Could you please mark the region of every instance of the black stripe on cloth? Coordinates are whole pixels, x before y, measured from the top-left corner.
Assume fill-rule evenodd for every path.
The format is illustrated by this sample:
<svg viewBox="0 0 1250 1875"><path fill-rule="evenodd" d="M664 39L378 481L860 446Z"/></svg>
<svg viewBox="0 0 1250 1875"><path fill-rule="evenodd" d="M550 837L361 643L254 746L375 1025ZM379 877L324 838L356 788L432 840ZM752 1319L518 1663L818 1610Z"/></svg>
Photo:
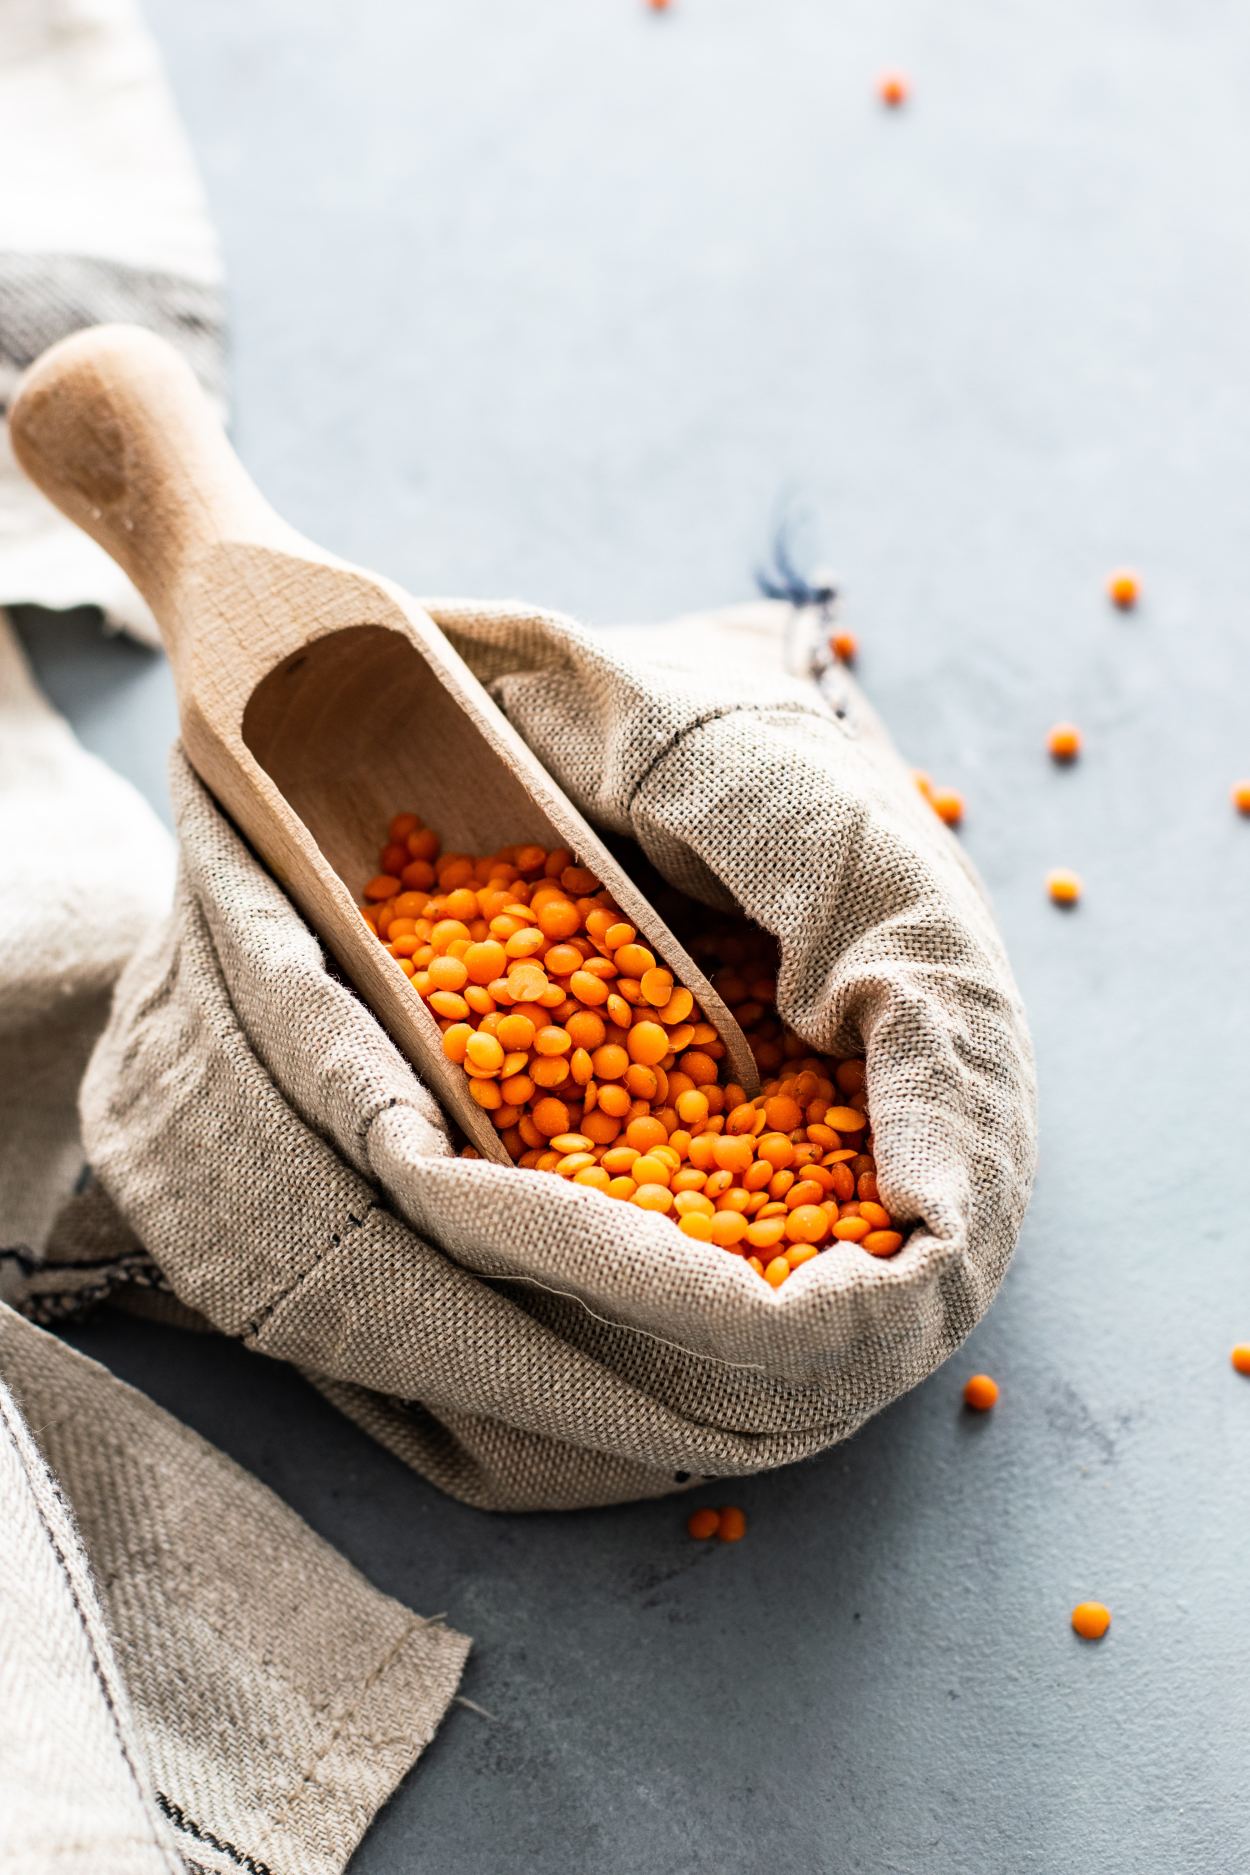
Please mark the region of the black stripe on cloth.
<svg viewBox="0 0 1250 1875"><path fill-rule="evenodd" d="M55 1327L83 1317L124 1287L169 1291L168 1280L147 1252L140 1250L100 1259L39 1261L22 1246L0 1247L0 1266L10 1262L25 1280L25 1285L7 1299L26 1318L43 1327Z"/></svg>
<svg viewBox="0 0 1250 1875"><path fill-rule="evenodd" d="M103 1619L97 1606L85 1604L79 1582L67 1555L67 1547L75 1545L72 1510L20 1415L15 1426L7 1403L13 1396L0 1391L0 1427L17 1457L37 1518L60 1571L83 1638L120 1756L150 1826L151 1820L146 1799L145 1784L134 1758L119 1704L118 1686L114 1666L101 1652ZM168 1862L164 1844L153 1829L152 1844ZM255 1875L270 1875L262 1866ZM15 1400L11 1412L19 1410Z"/></svg>
<svg viewBox="0 0 1250 1875"><path fill-rule="evenodd" d="M218 1852L252 1875L273 1875L269 1867L227 1841L223 1840L187 1817L179 1805L158 1789L155 1794L158 1806L177 1829L184 1832L200 1843Z"/></svg>
<svg viewBox="0 0 1250 1875"><path fill-rule="evenodd" d="M88 256L0 252L0 412L6 408L20 373L49 345L83 327L103 323L135 323L149 328L178 345L209 393L224 397L224 300L220 288L183 276Z"/></svg>

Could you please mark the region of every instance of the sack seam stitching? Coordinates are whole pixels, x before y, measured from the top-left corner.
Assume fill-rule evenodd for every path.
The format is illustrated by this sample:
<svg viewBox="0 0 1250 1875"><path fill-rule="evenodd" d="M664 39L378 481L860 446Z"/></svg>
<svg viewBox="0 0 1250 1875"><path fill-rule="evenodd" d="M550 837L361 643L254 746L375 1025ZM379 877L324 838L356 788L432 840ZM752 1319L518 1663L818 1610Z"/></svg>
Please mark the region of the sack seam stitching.
<svg viewBox="0 0 1250 1875"><path fill-rule="evenodd" d="M316 1773L336 1747L351 1739L366 1702L418 1635L435 1624L411 1615L408 1623L358 1686L352 1702L336 1721L316 1757L295 1786L283 1797L261 1838L262 1846L288 1828L287 1820L293 1805L307 1786L320 1783ZM419 1750L424 1750L441 1720L441 1713L435 1718L433 1727L418 1728Z"/></svg>
<svg viewBox="0 0 1250 1875"><path fill-rule="evenodd" d="M292 1296L319 1267L332 1250L340 1248L345 1238L365 1227L371 1215L384 1207L375 1198L367 1204L359 1217L349 1211L345 1222L318 1248L310 1261L286 1285L275 1292L263 1306L239 1332L239 1339L247 1341L257 1337L280 1306Z"/></svg>

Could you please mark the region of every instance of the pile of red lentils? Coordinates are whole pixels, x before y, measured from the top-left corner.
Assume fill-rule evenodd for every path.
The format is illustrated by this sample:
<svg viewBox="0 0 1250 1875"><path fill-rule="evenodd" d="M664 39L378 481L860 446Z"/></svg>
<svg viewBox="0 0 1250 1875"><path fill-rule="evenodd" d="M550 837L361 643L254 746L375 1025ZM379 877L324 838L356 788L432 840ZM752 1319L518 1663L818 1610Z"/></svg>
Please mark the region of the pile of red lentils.
<svg viewBox="0 0 1250 1875"><path fill-rule="evenodd" d="M724 1044L687 987L677 984L598 880L566 850L514 844L482 858L441 850L438 837L412 812L392 820L377 875L365 888L362 915L412 982L440 1025L445 1055L467 1075L470 1095L490 1118L512 1160L670 1218L685 1235L743 1258L775 1289L804 1262L840 1241L885 1258L902 1248L904 1233L880 1201L867 1107L865 1062L819 1058L780 1020L766 934L728 920L705 932L698 945L715 984L748 1038L761 1073L762 1092L753 1100L729 1078Z"/></svg>

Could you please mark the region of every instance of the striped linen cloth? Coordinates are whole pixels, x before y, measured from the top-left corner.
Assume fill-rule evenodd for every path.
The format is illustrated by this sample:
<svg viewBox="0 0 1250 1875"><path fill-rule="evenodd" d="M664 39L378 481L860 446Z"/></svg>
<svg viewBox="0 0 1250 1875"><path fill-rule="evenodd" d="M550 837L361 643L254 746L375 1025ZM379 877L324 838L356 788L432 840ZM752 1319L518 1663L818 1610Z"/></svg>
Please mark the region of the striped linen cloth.
<svg viewBox="0 0 1250 1875"><path fill-rule="evenodd" d="M0 609L0 1531L0 1870L14 1875L339 1875L375 1814L433 1735L456 1691L469 1642L380 1593L265 1488L147 1399L37 1326L156 1270L138 1244L124 1242L91 1182L65 1202L82 1169L77 1088L124 962L170 901L174 845L136 791L84 751L37 690L5 613ZM0 0L0 406L8 403L21 370L50 343L86 323L128 319L154 328L180 345L210 391L223 392L223 317L218 251L154 47L128 0ZM112 626L154 641L151 616L112 562L19 476L0 425L0 604L99 605ZM44 1296L56 1258L58 1309Z"/></svg>

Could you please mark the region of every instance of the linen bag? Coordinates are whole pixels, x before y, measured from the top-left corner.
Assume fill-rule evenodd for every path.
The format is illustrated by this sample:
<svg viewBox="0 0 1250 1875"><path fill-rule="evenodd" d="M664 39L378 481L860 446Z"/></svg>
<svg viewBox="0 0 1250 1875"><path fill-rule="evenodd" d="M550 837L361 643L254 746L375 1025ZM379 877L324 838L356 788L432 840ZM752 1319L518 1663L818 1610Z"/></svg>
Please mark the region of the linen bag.
<svg viewBox="0 0 1250 1875"><path fill-rule="evenodd" d="M175 751L170 776L182 859L173 916L132 958L83 1085L83 1137L95 1172L179 1299L219 1329L296 1366L391 1449L440 1487L477 1506L510 1510L607 1504L786 1463L830 1447L934 1369L964 1338L993 1298L1019 1229L1035 1163L1035 1092L1030 1043L1017 991L980 884L959 845L930 809L853 682L838 671L824 688L785 670L777 641L794 617L780 604L595 638L555 615L511 605L431 601L430 610L559 783L608 835L628 835L668 881L704 905L740 910L779 940L778 1008L815 1051L866 1054L882 1201L914 1230L889 1261L838 1243L772 1291L740 1258L684 1238L669 1221L553 1177L460 1157L433 1096L326 960L316 939ZM413 748L411 799L394 805L421 811L421 750Z"/></svg>

